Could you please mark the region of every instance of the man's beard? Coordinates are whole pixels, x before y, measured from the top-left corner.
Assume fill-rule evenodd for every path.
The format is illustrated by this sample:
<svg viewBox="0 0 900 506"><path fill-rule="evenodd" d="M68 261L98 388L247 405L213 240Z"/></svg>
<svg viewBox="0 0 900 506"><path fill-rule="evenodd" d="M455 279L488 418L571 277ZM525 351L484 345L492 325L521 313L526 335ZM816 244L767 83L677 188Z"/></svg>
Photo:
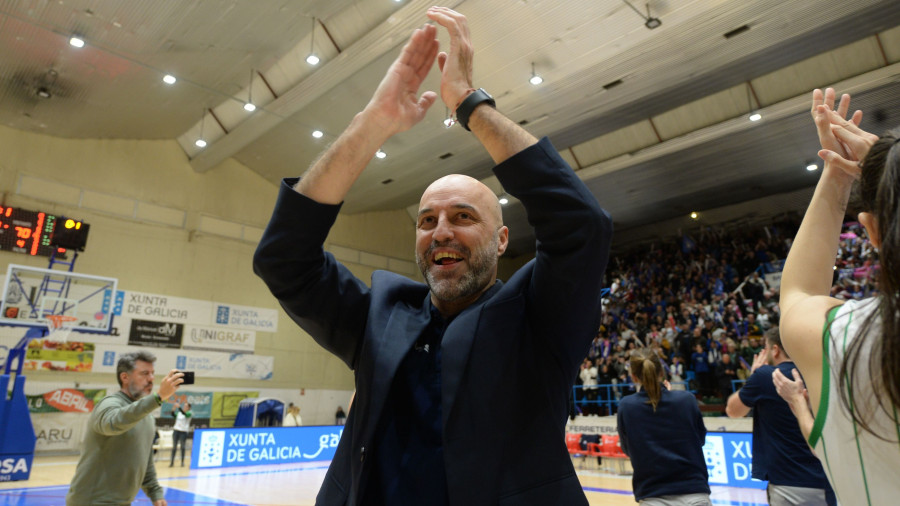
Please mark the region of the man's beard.
<svg viewBox="0 0 900 506"><path fill-rule="evenodd" d="M495 233L490 243L485 247L475 251L473 256L468 249L460 245L437 245L433 243L422 256L416 256L417 265L422 273L426 284L435 298L444 302L451 302L471 296L483 290L488 284L496 271L497 259L498 237ZM433 251L436 247L450 247L458 250L468 259L469 267L459 278L449 277L435 279L431 271Z"/></svg>
<svg viewBox="0 0 900 506"><path fill-rule="evenodd" d="M134 400L138 400L145 395L144 388L140 388L133 384L128 385L128 393L130 397Z"/></svg>

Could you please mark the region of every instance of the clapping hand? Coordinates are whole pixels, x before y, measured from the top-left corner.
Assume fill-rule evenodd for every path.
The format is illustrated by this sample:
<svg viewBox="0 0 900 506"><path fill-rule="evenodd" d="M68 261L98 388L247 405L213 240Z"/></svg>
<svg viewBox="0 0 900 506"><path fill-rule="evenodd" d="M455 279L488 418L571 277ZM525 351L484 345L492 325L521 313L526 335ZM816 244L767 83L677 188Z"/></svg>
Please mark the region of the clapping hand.
<svg viewBox="0 0 900 506"><path fill-rule="evenodd" d="M822 159L843 171L854 179L859 179L860 173L859 162L864 159L869 150L878 137L859 128L863 113L859 110L855 111L850 119L846 119L850 101L850 97L847 93L842 96L836 110L834 107L835 93L832 88L827 88L824 93L817 88L813 93L813 103L811 113L816 124L818 134L822 148L818 154Z"/></svg>

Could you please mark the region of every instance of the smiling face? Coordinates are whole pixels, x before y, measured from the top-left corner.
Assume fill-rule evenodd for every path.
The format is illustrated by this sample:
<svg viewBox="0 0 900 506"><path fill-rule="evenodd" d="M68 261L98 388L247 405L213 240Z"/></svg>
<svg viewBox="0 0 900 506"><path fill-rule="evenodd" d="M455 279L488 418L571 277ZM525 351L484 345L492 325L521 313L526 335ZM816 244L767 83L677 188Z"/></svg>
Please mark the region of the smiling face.
<svg viewBox="0 0 900 506"><path fill-rule="evenodd" d="M503 225L499 202L491 190L475 179L460 175L450 175L438 180L426 189L420 202L416 231L416 261L431 292L432 301L443 314L455 314L476 300L496 279L498 258L506 249L508 242L508 229Z"/></svg>

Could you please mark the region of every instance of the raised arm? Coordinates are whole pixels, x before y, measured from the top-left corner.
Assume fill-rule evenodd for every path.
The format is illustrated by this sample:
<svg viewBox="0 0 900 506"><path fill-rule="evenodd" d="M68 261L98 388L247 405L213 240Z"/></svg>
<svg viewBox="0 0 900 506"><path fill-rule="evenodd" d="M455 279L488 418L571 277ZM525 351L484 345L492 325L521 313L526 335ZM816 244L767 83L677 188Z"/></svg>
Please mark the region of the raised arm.
<svg viewBox="0 0 900 506"><path fill-rule="evenodd" d="M802 371L813 394L814 408L818 405L822 360L822 330L828 310L843 302L828 296L833 276L834 260L839 244L839 235L846 211L852 184L859 176L859 168L854 159L866 156L861 144L855 143L856 134L848 129L864 133L856 126L862 115L857 111L849 121L843 118L849 106L849 96L845 95L834 112L834 92L829 88L824 94L819 90L814 90L812 112L822 149L819 154L826 162L811 201L786 260L781 283L780 305L782 316L781 335L786 350ZM852 136L855 142L848 143Z"/></svg>
<svg viewBox="0 0 900 506"><path fill-rule="evenodd" d="M428 109L436 99L436 94L431 91L424 92L421 97L417 97L418 89L433 65L437 52L436 27L427 24L424 28L415 30L409 41L391 66L365 109L356 115L349 126L329 148L325 151L294 187L297 191L322 204L340 204L352 185L384 142L395 134L406 130L421 121Z"/></svg>
<svg viewBox="0 0 900 506"><path fill-rule="evenodd" d="M431 7L427 13L428 17L448 30L450 37L450 51L438 53L438 65L442 74L441 83L441 97L447 108L455 112L460 105L473 91L473 57L474 51L471 43L467 21L464 15L444 7ZM538 140L520 126L483 101L473 110L468 122L469 128L487 150L496 164L500 163L530 146L536 144Z"/></svg>
<svg viewBox="0 0 900 506"><path fill-rule="evenodd" d="M129 430L142 420L143 418L157 409L159 405L154 395L147 395L142 398L125 406L119 406L111 399L97 405L91 414L89 423L91 429L100 434L108 436L119 435ZM182 381L183 374L173 369L163 379L160 383L158 394L161 400L166 400L173 395Z"/></svg>

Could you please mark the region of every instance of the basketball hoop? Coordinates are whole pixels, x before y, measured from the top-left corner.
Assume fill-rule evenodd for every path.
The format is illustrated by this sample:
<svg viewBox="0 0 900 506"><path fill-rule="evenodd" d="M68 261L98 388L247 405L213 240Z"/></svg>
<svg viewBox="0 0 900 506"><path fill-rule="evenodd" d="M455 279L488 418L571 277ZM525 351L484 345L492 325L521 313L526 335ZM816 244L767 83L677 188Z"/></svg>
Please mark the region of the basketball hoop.
<svg viewBox="0 0 900 506"><path fill-rule="evenodd" d="M49 314L45 316L46 325L48 329L48 334L45 338L51 341L61 342L65 343L74 326L73 322L77 321L78 317L60 314Z"/></svg>

